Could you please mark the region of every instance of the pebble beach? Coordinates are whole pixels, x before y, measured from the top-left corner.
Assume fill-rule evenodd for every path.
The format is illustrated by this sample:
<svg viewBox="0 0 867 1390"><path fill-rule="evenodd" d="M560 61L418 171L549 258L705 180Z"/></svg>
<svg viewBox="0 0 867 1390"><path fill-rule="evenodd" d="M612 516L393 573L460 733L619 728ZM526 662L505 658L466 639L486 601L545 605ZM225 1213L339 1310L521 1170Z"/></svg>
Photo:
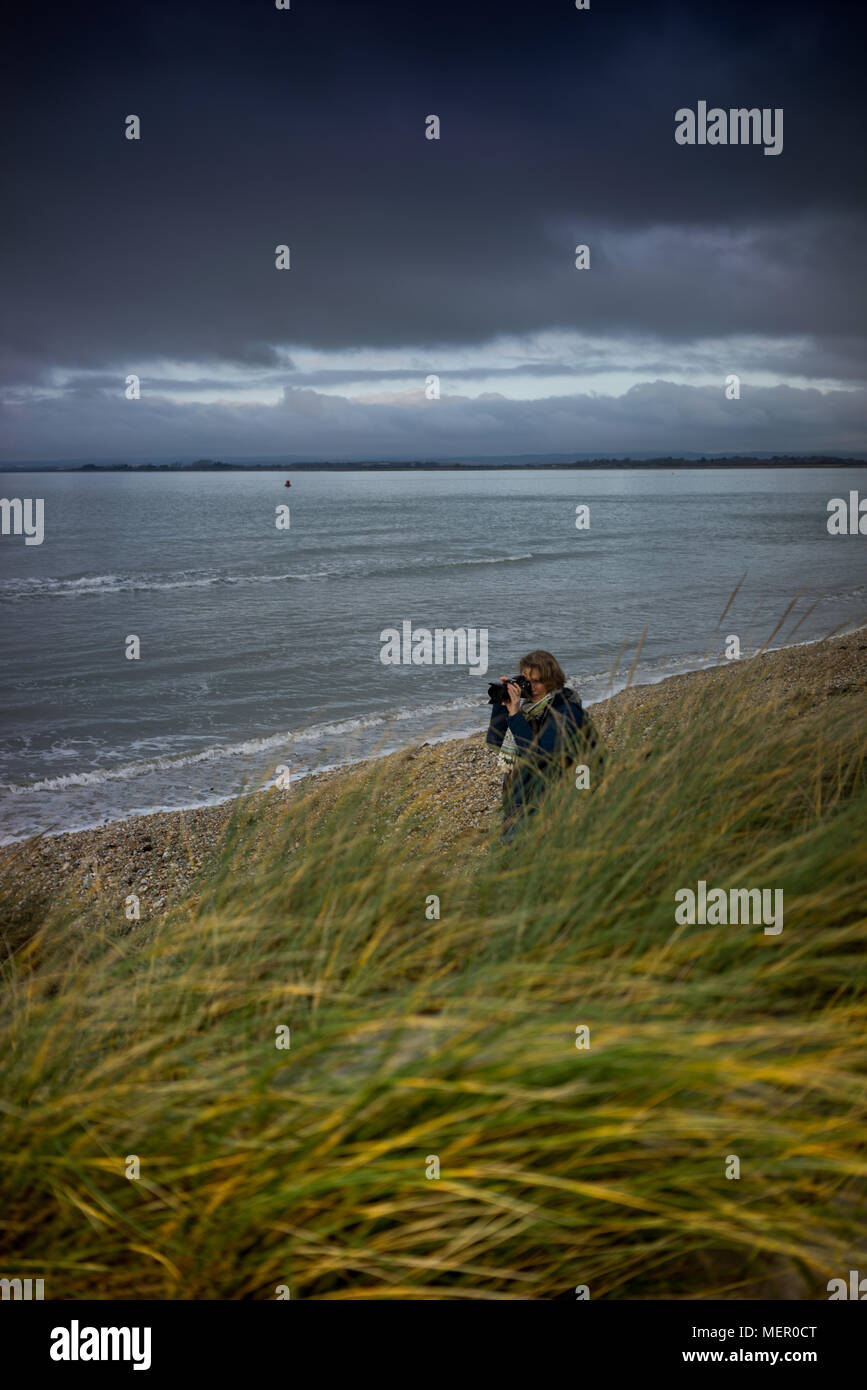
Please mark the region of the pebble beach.
<svg viewBox="0 0 867 1390"><path fill-rule="evenodd" d="M227 802L217 806L155 813L76 832L28 839L0 848L0 874L5 888L7 945L14 945L22 922L62 897L72 896L83 906L96 895L122 900L134 892L142 901L142 918L157 916L197 892L220 851L235 803ZM647 739L675 737L685 709L710 685L742 681L749 671L795 716L844 694L863 693L867 681L867 627L849 634L768 653L674 677L649 686L632 686L590 708L608 751L615 751L626 724L636 725ZM486 746L483 732L460 739L416 745L377 760L385 777L389 764L409 764L412 791L437 793L426 801L442 846L470 843L479 854L500 827L500 779L496 751ZM251 797L257 834L268 835L302 784L297 782L285 790L269 789ZM303 779L304 792L313 791L318 805L326 806L338 795L352 768L341 768Z"/></svg>

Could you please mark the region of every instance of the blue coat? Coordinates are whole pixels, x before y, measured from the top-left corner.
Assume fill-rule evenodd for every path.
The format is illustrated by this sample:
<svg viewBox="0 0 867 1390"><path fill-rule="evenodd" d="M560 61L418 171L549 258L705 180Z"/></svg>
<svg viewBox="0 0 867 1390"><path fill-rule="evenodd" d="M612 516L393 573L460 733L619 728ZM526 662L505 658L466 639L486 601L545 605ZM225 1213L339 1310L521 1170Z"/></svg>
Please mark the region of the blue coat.
<svg viewBox="0 0 867 1390"><path fill-rule="evenodd" d="M584 759L596 749L598 741L595 730L579 699L569 687L555 692L552 700L540 719L528 720L520 710L510 717L505 704L495 704L492 709L485 743L497 748L501 746L507 730L511 731L519 750L514 770L504 780L504 810L507 820L523 809L532 809L547 784L568 767Z"/></svg>

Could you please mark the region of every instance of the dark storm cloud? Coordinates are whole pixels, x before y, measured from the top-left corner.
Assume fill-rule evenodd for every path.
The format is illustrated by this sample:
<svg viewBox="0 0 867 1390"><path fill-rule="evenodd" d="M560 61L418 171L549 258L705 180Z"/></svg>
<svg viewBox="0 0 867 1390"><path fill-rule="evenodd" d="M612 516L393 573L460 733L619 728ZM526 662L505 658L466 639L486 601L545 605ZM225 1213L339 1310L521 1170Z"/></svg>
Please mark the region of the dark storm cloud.
<svg viewBox="0 0 867 1390"><path fill-rule="evenodd" d="M327 0L281 12L266 4L200 4L95 6L23 10L5 36L10 58L3 127L8 146L3 355L8 381L44 380L45 368L129 370L150 359L223 362L280 373L275 343L330 349L468 344L555 327L688 343L692 337L750 333L809 336L811 370L849 380L863 370L864 136L857 37L835 5L715 3L605 5L580 13L568 4L355 5ZM674 110L702 99L718 104L785 108L785 151L770 159L758 148L682 148L673 142ZM122 120L130 112L143 119L142 142L125 141ZM591 244L592 270L575 272L571 248ZM442 140L424 140L424 117L434 111L442 120ZM292 271L274 270L274 246L291 245Z"/></svg>
<svg viewBox="0 0 867 1390"><path fill-rule="evenodd" d="M141 388L147 395L194 396L207 392L221 394L241 389L259 393L298 387L325 389L402 386L419 389L430 371L438 373L442 391L453 392L455 383L509 382L535 378L542 382L561 377L573 377L577 388L587 375L642 376L649 379L675 375L716 376L721 380L725 372L736 369L748 378L775 373L808 380L825 377L851 386L867 381L867 343L854 338L824 341L820 347L814 340L774 342L758 338L733 342L715 340L700 343L648 340L640 345L611 341L591 343L578 339L561 342L547 341L545 355L532 360L533 342L526 343L521 360L513 365L495 365L492 360L479 365L455 360L447 350L404 367L369 366L296 368L290 360L277 371L252 370L244 374L237 370L229 382L225 376L184 375L180 370L167 377L150 370L141 377ZM109 401L121 393L126 381L121 371L68 374L56 383L46 371L44 384L63 397ZM30 403L32 394L9 387L5 393L7 402ZM515 343L498 349L516 354ZM488 353L497 353L497 348L489 344Z"/></svg>

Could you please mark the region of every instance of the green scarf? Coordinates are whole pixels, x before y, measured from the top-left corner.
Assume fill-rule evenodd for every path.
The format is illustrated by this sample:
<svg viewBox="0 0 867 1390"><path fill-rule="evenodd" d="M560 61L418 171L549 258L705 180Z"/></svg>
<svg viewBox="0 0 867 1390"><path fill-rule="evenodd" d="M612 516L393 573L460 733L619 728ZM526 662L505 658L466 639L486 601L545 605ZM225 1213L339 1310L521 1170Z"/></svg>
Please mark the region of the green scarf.
<svg viewBox="0 0 867 1390"><path fill-rule="evenodd" d="M505 772L512 770L520 755L520 750L512 733L511 729L507 729L498 757L498 768ZM536 702L526 700L522 701L521 711L528 720L539 719L543 716L556 692L551 691Z"/></svg>

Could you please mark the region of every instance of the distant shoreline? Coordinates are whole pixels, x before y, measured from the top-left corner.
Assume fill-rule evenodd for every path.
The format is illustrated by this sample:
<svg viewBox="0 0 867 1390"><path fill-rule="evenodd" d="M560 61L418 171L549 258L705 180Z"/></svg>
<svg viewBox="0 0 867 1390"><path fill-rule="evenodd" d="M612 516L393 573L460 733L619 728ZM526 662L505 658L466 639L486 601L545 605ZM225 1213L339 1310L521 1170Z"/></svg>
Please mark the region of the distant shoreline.
<svg viewBox="0 0 867 1390"><path fill-rule="evenodd" d="M207 460L185 463L134 464L126 463L16 463L0 464L0 472L86 472L90 473L131 472L187 473L196 472L285 472L480 471L629 471L633 470L668 471L703 471L745 469L772 471L794 468L867 468L867 458L801 457L775 456L768 458L730 456L719 458L594 459L567 461L512 462L506 459L494 459L488 462L470 461L437 462L347 461L268 463L236 463Z"/></svg>

